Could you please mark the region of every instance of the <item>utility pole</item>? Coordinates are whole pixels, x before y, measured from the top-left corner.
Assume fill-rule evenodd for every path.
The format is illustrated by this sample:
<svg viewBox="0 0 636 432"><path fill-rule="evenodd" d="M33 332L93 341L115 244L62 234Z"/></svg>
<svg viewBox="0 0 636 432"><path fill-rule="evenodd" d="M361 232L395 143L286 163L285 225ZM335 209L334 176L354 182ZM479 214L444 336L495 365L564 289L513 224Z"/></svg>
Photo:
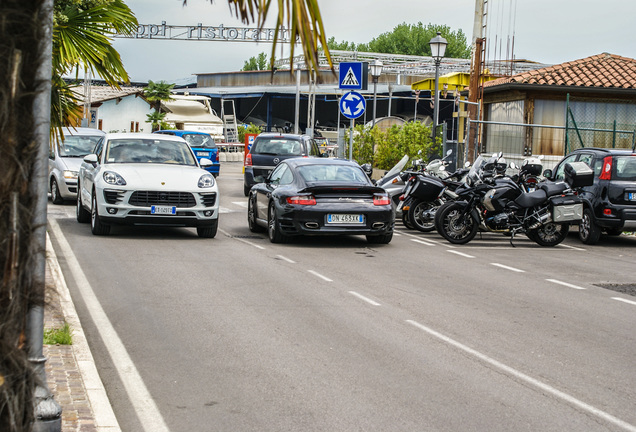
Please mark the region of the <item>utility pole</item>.
<svg viewBox="0 0 636 432"><path fill-rule="evenodd" d="M476 115L479 111L476 103L480 98L480 84L483 67L483 57L485 40L484 35L484 17L486 13L487 0L475 0L475 12L472 43L472 51L468 101L474 103L468 104L468 116L470 120L479 120ZM467 137L467 160L473 162L476 156L475 152L479 137L479 124L475 122L471 122Z"/></svg>

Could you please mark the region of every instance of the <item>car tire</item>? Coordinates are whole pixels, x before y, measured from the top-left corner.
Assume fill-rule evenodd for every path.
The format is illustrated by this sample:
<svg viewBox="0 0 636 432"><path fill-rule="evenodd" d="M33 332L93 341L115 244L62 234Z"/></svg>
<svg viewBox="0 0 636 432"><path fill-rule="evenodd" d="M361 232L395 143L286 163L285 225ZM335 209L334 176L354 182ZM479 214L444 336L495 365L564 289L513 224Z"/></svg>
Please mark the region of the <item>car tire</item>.
<svg viewBox="0 0 636 432"><path fill-rule="evenodd" d="M366 238L368 243L373 244L389 244L391 241L393 236L393 232L391 231L392 232L382 235L367 235Z"/></svg>
<svg viewBox="0 0 636 432"><path fill-rule="evenodd" d="M59 186L56 179L52 177L51 184L51 200L53 204L63 204L64 201L60 194Z"/></svg>
<svg viewBox="0 0 636 432"><path fill-rule="evenodd" d="M213 238L216 236L218 229L218 218L214 220L214 221L211 225L201 226L199 226L196 228L198 236L202 238Z"/></svg>
<svg viewBox="0 0 636 432"><path fill-rule="evenodd" d="M248 200L248 226L250 231L254 233L259 233L264 231L264 228L259 225L256 220L256 206L255 201L256 197L255 195L251 195Z"/></svg>
<svg viewBox="0 0 636 432"><path fill-rule="evenodd" d="M601 231L594 221L594 216L590 208L585 208L583 214L582 218L579 224L579 238L584 244L593 245L597 243L601 235Z"/></svg>
<svg viewBox="0 0 636 432"><path fill-rule="evenodd" d="M76 218L79 223L88 223L91 219L91 213L84 208L81 202L80 189L78 183L78 192L76 202Z"/></svg>
<svg viewBox="0 0 636 432"><path fill-rule="evenodd" d="M105 236L110 233L110 225L103 223L99 215L97 203L96 198L94 192L91 201L91 230L92 234L96 235Z"/></svg>
<svg viewBox="0 0 636 432"><path fill-rule="evenodd" d="M276 213L275 205L273 201L270 204L268 212L268 236L271 243L285 243L288 241L288 237L281 233L280 227Z"/></svg>

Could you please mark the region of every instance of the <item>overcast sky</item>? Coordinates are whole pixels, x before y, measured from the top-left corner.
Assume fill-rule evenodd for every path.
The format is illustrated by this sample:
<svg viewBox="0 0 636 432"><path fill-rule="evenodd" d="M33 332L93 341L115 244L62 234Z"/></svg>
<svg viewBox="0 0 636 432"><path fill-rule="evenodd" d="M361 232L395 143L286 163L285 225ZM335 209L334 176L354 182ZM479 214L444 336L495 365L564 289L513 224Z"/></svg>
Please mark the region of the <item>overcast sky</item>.
<svg viewBox="0 0 636 432"><path fill-rule="evenodd" d="M636 59L636 32L634 28L636 13L636 0L489 0L488 40L500 42L499 57L506 57L507 43L514 35L514 57L550 64L556 64L606 52ZM476 0L319 0L327 37L359 43L365 43L402 23L415 24L419 22L446 25L455 31L461 29L471 41ZM164 80L170 82L188 80L198 73L236 71L242 68L245 60L262 52L270 53L271 45L267 43L116 39L113 44L120 53L132 81ZM207 0L188 0L187 7L182 7L182 0L125 0L141 24L193 25L236 27L245 27L241 22L232 16L226 0L215 0L213 5ZM491 43L489 58L494 57L494 48ZM283 54L288 55L288 47Z"/></svg>

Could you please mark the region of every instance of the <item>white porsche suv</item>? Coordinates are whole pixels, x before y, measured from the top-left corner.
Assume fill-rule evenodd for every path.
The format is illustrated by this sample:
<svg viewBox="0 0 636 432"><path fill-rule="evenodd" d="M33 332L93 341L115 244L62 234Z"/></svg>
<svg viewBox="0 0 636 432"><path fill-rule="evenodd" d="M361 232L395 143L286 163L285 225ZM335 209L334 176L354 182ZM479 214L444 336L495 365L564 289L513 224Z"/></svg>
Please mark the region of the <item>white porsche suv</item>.
<svg viewBox="0 0 636 432"><path fill-rule="evenodd" d="M213 163L205 158L198 162L192 150L183 138L167 135L131 133L106 134L96 145L93 153L85 156L79 171L76 215L78 222L91 222L91 232L96 235L108 235L112 224L173 226L196 227L199 237L212 238L217 234L219 206L219 190L213 175L204 170Z"/></svg>

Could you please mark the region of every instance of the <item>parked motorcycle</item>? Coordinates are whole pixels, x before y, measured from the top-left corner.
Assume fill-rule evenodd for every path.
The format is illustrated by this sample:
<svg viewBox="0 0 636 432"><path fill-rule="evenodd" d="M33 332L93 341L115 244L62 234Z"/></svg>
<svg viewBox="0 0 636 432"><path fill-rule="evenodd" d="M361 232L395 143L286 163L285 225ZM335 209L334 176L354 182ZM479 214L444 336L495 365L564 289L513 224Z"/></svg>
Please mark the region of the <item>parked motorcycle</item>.
<svg viewBox="0 0 636 432"><path fill-rule="evenodd" d="M480 155L471 169L464 184L455 190L456 200L445 203L438 209L436 217L436 227L440 235L453 244L465 244L473 239L480 228L484 231L509 233L511 244L516 234L524 234L533 241L542 246L555 246L564 240L568 232L570 223L580 220L582 216L582 202L577 193L579 188L593 184L593 171L584 163L575 162L566 167L565 181L539 183L536 190L532 192L526 192L520 184L504 174L507 167L503 161L503 157L500 153L486 160Z"/></svg>

